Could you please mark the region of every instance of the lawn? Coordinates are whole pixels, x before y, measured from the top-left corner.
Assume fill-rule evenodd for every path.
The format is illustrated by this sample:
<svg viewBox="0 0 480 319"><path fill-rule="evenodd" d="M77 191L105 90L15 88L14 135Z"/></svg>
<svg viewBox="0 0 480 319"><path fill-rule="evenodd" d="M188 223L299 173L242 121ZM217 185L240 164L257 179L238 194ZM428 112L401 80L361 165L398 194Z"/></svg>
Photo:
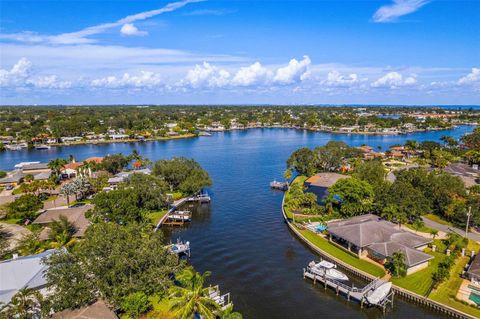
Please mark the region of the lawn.
<svg viewBox="0 0 480 319"><path fill-rule="evenodd" d="M152 224L157 225L160 220L168 211L167 210L163 210L161 211L151 212L147 214L147 216L150 220Z"/></svg>
<svg viewBox="0 0 480 319"><path fill-rule="evenodd" d="M434 214L427 214L423 216L433 221L437 222L437 223L449 226L453 226L453 224L445 220L444 220L438 216Z"/></svg>
<svg viewBox="0 0 480 319"><path fill-rule="evenodd" d="M392 278L392 282L396 285L409 290L425 297L433 283L432 275L436 270L439 264L445 257L444 253L436 252L427 252L431 255L435 257L435 258L429 261L429 266L424 269L402 278Z"/></svg>
<svg viewBox="0 0 480 319"><path fill-rule="evenodd" d="M360 259L354 254L347 251L330 242L324 238L319 236L308 230L297 230L308 240L316 246L325 252L333 256L354 267L372 275L378 277L382 277L385 275L385 271L381 267L364 260Z"/></svg>
<svg viewBox="0 0 480 319"><path fill-rule="evenodd" d="M460 257L451 271L449 280L441 284L436 290L431 293L429 297L434 300L479 318L480 318L480 310L472 306L467 305L455 299L455 297L462 282L462 278L460 276L465 266L468 262L469 258L467 257Z"/></svg>
<svg viewBox="0 0 480 319"><path fill-rule="evenodd" d="M412 224L403 224L410 229L412 229L412 230L425 233L430 234L433 229L428 227L424 225L417 230Z"/></svg>

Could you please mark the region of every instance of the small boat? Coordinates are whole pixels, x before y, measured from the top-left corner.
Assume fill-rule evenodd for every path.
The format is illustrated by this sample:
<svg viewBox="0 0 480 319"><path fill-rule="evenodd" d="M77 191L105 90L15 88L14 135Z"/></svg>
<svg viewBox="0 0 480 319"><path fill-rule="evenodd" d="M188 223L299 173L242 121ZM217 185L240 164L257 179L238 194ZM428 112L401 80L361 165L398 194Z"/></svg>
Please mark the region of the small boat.
<svg viewBox="0 0 480 319"><path fill-rule="evenodd" d="M22 147L18 145L6 145L5 148L12 151L17 151L22 149Z"/></svg>
<svg viewBox="0 0 480 319"><path fill-rule="evenodd" d="M43 145L39 145L35 146L35 149L40 150L44 150L51 149L51 146L42 144Z"/></svg>
<svg viewBox="0 0 480 319"><path fill-rule="evenodd" d="M370 295L366 297L367 301L372 305L377 305L383 301L388 295L392 287L392 283L390 282L385 282L373 291Z"/></svg>
<svg viewBox="0 0 480 319"><path fill-rule="evenodd" d="M270 183L270 187L274 189L284 190L284 191L288 189L288 183L284 182L279 182L275 180L271 182Z"/></svg>
<svg viewBox="0 0 480 319"><path fill-rule="evenodd" d="M23 168L25 166L34 164L38 164L41 162L37 161L34 161L30 162L21 162L13 166L16 168Z"/></svg>
<svg viewBox="0 0 480 319"><path fill-rule="evenodd" d="M187 241L185 243L179 240L178 239L177 243L168 245L165 247L168 248L173 253L178 255L185 254L189 255L190 247L190 243L191 242Z"/></svg>
<svg viewBox="0 0 480 319"><path fill-rule="evenodd" d="M309 263L310 270L315 274L323 277L324 275L327 279L334 280L343 281L347 281L350 279L344 273L336 269L336 265L325 260L320 261L322 262L316 263L313 261Z"/></svg>
<svg viewBox="0 0 480 319"><path fill-rule="evenodd" d="M172 219L177 220L190 221L191 219L191 212L189 211L177 211L169 215L169 218Z"/></svg>

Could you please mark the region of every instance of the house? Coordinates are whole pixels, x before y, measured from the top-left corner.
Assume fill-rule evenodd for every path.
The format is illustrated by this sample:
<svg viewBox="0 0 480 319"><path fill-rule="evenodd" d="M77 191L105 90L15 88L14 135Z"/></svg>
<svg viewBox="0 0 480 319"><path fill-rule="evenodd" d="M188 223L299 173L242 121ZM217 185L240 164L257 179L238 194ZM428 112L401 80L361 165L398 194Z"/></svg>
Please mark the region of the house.
<svg viewBox="0 0 480 319"><path fill-rule="evenodd" d="M407 266L407 275L428 267L428 261L434 257L423 252L431 240L415 234L400 229L393 223L386 221L375 215L371 214L367 214L340 221L334 221L327 223L327 230L330 240L334 241L362 257L368 257L381 264L385 263L392 257L394 252L402 252L405 257L405 262Z"/></svg>
<svg viewBox="0 0 480 319"><path fill-rule="evenodd" d="M149 168L146 168L142 169L125 172L121 172L108 179L109 186L108 190L116 189L118 185L119 184L124 182L128 179L135 173L139 173L149 175L151 174L151 170Z"/></svg>
<svg viewBox="0 0 480 319"><path fill-rule="evenodd" d="M74 161L63 166L63 170L61 172L64 176L65 174L67 178L70 178L75 177L79 175L79 170L82 165L83 167L83 163Z"/></svg>
<svg viewBox="0 0 480 319"><path fill-rule="evenodd" d="M101 299L92 304L76 309L68 309L54 314L49 318L54 319L118 319L115 313L111 310L108 307Z"/></svg>
<svg viewBox="0 0 480 319"><path fill-rule="evenodd" d="M32 175L34 180L48 180L51 174L51 170L47 164L41 163L22 163L15 165L16 169L8 173L6 177L0 179L0 186L12 185L15 186L21 184L24 180L27 175Z"/></svg>
<svg viewBox="0 0 480 319"><path fill-rule="evenodd" d="M324 173L319 173L307 179L303 184L307 187L307 191L315 194L320 199L326 198L328 195L328 188L334 185L337 181L341 179L350 178L350 176L336 173L326 172Z"/></svg>
<svg viewBox="0 0 480 319"><path fill-rule="evenodd" d="M478 252L473 258L466 272L466 275L469 280L476 284L480 284L480 258Z"/></svg>
<svg viewBox="0 0 480 319"><path fill-rule="evenodd" d="M21 168L23 174L28 175L28 174L32 175L35 175L36 173L49 172L51 171L47 164L45 163L38 163L34 164L30 164L26 165Z"/></svg>
<svg viewBox="0 0 480 319"><path fill-rule="evenodd" d="M33 221L33 225L34 224L45 226L44 230L40 234L40 239L44 240L48 239L50 230L47 226L56 221L60 220L60 216L65 216L68 220L75 228L75 232L73 235L73 237L79 238L84 236L86 230L90 224L90 221L85 217L85 213L89 210L93 208L93 205L83 205L83 206L67 208L56 208L47 210L44 212Z"/></svg>
<svg viewBox="0 0 480 319"><path fill-rule="evenodd" d="M19 257L15 256L11 259L0 262L0 302L9 303L11 299L19 290L28 286L28 287L39 291L45 293L46 282L45 272L48 268L42 261L43 258L48 257L57 252L58 250L51 249L43 252L39 254Z"/></svg>

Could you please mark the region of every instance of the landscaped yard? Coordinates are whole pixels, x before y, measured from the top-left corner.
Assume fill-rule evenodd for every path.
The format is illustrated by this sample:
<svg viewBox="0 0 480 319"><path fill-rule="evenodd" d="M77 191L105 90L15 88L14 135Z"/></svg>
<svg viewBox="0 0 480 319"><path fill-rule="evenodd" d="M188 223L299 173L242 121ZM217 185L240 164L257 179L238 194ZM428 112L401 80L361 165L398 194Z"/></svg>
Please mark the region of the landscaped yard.
<svg viewBox="0 0 480 319"><path fill-rule="evenodd" d="M446 255L442 253L438 252L427 252L436 258L430 260L428 267L424 269L402 278L392 278L392 282L396 285L414 292L418 294L423 296L427 294L429 290L433 283L432 275L436 270L439 264L443 259Z"/></svg>
<svg viewBox="0 0 480 319"><path fill-rule="evenodd" d="M403 224L410 229L411 229L417 232L417 231L420 232L430 234L433 229L428 227L424 225L422 226L417 230L412 224L407 224Z"/></svg>
<svg viewBox="0 0 480 319"><path fill-rule="evenodd" d="M429 297L434 300L442 303L474 316L480 319L480 309L465 304L455 299L455 297L462 282L462 278L460 276L463 270L469 259L468 257L460 257L451 271L449 280L441 284L436 290L431 293Z"/></svg>
<svg viewBox="0 0 480 319"><path fill-rule="evenodd" d="M150 220L152 224L157 225L160 220L168 211L166 210L161 210L163 211L152 212L147 215L147 216Z"/></svg>
<svg viewBox="0 0 480 319"><path fill-rule="evenodd" d="M303 184L307 178L306 176L298 176L292 181L291 185L298 184ZM287 218L292 219L293 216L292 213L288 207L284 207L285 213L287 217ZM285 201L288 201L289 197L290 199L290 194L288 190L287 191L285 195Z"/></svg>
<svg viewBox="0 0 480 319"><path fill-rule="evenodd" d="M367 261L360 259L355 255L345 250L330 242L324 238L319 236L308 230L302 230L298 229L301 234L320 249L354 267L370 274L377 277L382 277L385 275L385 271L381 267Z"/></svg>
<svg viewBox="0 0 480 319"><path fill-rule="evenodd" d="M423 216L426 217L426 218L436 222L442 224L449 226L453 226L452 223L449 222L440 218L439 216L432 214L427 214Z"/></svg>

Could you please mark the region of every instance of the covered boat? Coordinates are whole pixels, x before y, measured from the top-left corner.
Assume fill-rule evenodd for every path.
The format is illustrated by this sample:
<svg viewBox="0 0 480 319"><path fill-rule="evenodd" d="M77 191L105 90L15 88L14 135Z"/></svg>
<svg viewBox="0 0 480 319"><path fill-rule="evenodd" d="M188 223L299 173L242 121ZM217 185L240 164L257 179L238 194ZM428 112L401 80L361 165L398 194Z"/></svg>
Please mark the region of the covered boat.
<svg viewBox="0 0 480 319"><path fill-rule="evenodd" d="M344 273L336 269L336 265L332 263L325 260L320 261L322 262L316 263L314 261L310 262L309 266L312 272L313 273L320 276L325 276L327 279L341 281L348 281L349 279Z"/></svg>
<svg viewBox="0 0 480 319"><path fill-rule="evenodd" d="M390 282L385 282L373 291L370 295L366 297L367 301L372 305L377 305L381 303L388 295L392 287L392 283Z"/></svg>

